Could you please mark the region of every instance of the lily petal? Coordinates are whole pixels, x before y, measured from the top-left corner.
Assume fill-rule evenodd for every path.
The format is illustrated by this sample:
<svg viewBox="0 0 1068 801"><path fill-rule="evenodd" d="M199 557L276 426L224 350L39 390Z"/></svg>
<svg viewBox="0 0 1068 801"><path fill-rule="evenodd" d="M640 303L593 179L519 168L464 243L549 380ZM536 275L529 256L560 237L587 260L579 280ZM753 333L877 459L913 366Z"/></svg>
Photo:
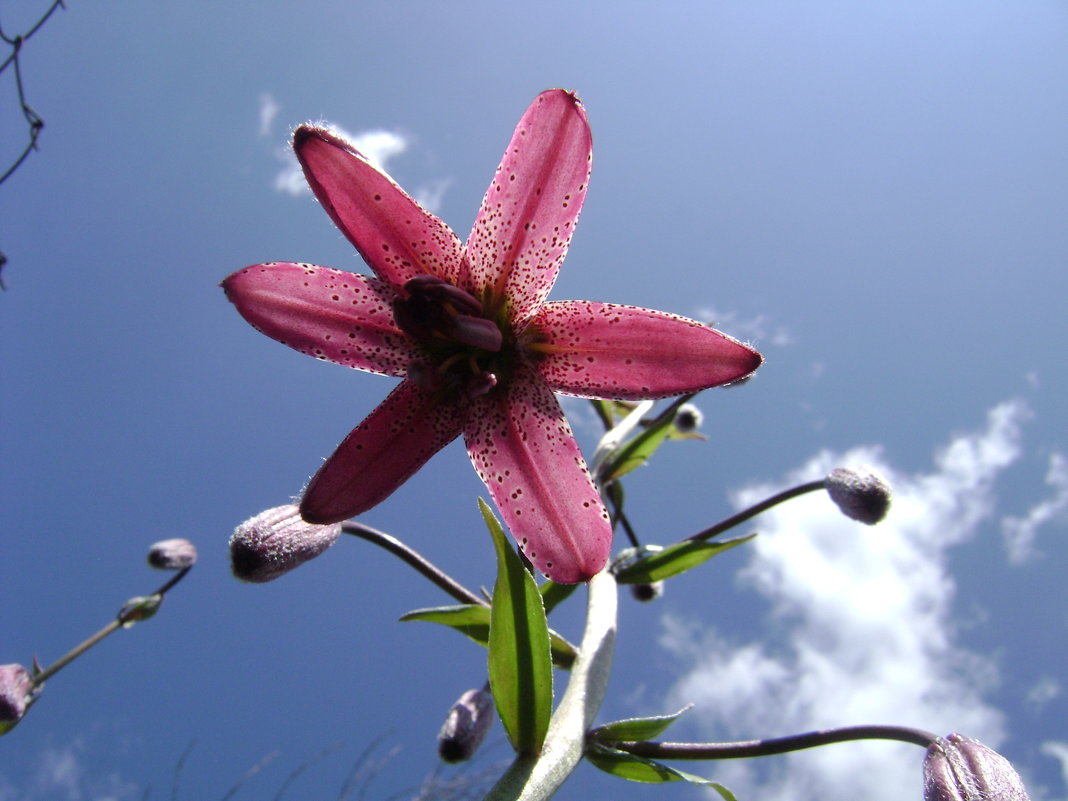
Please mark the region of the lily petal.
<svg viewBox="0 0 1068 801"><path fill-rule="evenodd" d="M750 375L763 361L759 352L716 330L684 317L637 307L582 301L562 301L545 303L532 320L529 331L535 339L529 347L535 355L535 363L547 383L554 391L585 397L642 400L678 395L728 383Z"/></svg>
<svg viewBox="0 0 1068 801"><path fill-rule="evenodd" d="M312 190L339 229L356 248L378 277L398 288L415 276L428 273L453 282L462 258L463 248L455 234L442 220L425 210L386 175L371 165L351 144L327 129L311 126L302 126L295 132L293 146Z"/></svg>
<svg viewBox="0 0 1068 801"><path fill-rule="evenodd" d="M236 272L223 281L223 288L242 316L259 331L305 354L346 366L391 376L405 376L407 364L416 356L416 346L395 326L391 304L396 294L388 285L375 278L308 264L278 262L252 266Z"/></svg>
<svg viewBox="0 0 1068 801"><path fill-rule="evenodd" d="M609 519L570 428L552 392L529 365L520 365L506 390L483 395L470 405L464 433L467 447L478 474L482 478L521 550L541 572L558 583L574 583L587 580L604 567L609 554L612 536Z"/></svg>
<svg viewBox="0 0 1068 801"><path fill-rule="evenodd" d="M453 405L441 403L437 395L424 391L406 379L362 422L350 433L309 482L300 505L301 516L308 523L328 524L342 521L368 510L389 496L439 450L459 435L461 414Z"/></svg>
<svg viewBox="0 0 1068 801"><path fill-rule="evenodd" d="M585 112L576 95L559 89L540 93L520 120L481 206L468 240L464 274L459 283L477 294L486 289L497 303L508 302L511 323L524 321L549 294L569 245L588 187L592 153L592 138Z"/></svg>

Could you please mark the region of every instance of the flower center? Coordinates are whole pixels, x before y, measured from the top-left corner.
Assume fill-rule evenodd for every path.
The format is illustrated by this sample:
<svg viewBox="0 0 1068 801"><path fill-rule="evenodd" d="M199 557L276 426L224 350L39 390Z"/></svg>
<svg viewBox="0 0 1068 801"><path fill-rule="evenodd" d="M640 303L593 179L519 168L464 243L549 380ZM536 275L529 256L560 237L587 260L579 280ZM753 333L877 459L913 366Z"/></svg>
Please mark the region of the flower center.
<svg viewBox="0 0 1068 801"><path fill-rule="evenodd" d="M408 367L408 378L426 391L442 391L472 398L490 391L498 383L504 339L500 327L493 321L484 317L482 304L469 293L435 276L421 275L408 281L403 287L406 297L400 297L393 302L394 317L398 327L422 346L427 360L410 363Z"/></svg>

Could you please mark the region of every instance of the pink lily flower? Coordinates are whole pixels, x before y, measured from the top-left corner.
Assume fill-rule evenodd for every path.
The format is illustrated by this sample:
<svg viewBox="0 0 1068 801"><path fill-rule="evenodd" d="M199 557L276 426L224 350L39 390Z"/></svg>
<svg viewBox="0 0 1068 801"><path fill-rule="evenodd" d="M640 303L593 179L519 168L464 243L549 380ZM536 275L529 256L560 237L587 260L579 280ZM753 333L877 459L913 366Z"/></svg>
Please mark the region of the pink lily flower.
<svg viewBox="0 0 1068 801"><path fill-rule="evenodd" d="M590 129L580 100L568 91L550 90L539 95L521 118L481 206L466 247L443 221L426 211L347 142L325 128L305 125L295 131L293 146L312 190L332 219L376 274L372 277L313 265L281 262L255 265L232 274L222 283L228 297L252 326L290 347L323 360L404 379L380 405L350 433L309 482L299 508L308 523L330 524L358 515L384 500L439 450L462 433L471 459L522 551L539 570L558 583L584 582L604 567L610 552L612 533L608 515L554 392L592 398L647 399L673 396L735 381L753 373L763 358L754 349L693 320L642 308L586 301L545 302L567 250L586 194L592 154Z"/></svg>

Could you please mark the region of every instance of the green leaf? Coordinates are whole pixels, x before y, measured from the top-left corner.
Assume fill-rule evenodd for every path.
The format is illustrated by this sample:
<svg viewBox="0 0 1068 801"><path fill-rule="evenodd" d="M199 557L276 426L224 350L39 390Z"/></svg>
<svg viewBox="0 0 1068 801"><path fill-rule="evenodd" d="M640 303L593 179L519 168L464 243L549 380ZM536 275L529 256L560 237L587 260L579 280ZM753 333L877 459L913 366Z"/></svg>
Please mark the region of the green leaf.
<svg viewBox="0 0 1068 801"><path fill-rule="evenodd" d="M497 555L498 569L490 614L488 673L491 687L499 715L515 750L522 754L538 754L543 744L553 710L552 666L549 631L541 595L532 576L524 567L509 542L500 524L484 501L479 499L480 508L493 539Z"/></svg>
<svg viewBox="0 0 1068 801"><path fill-rule="evenodd" d="M468 604L420 609L408 612L399 619L403 622L416 621L434 622L445 625L458 631L484 647L489 647L490 607L482 604ZM575 647L561 635L549 629L553 665L562 669L570 669L577 654Z"/></svg>
<svg viewBox="0 0 1068 801"><path fill-rule="evenodd" d="M593 743L587 750L586 757L596 767L609 774L631 781L647 783L663 783L681 781L708 787L717 791L725 801L737 801L733 793L723 785L633 754Z"/></svg>
<svg viewBox="0 0 1068 801"><path fill-rule="evenodd" d="M489 645L490 610L488 606L477 604L466 604L464 605L430 608L415 610L402 616L400 621L424 621L442 624L453 628L483 646Z"/></svg>
<svg viewBox="0 0 1068 801"><path fill-rule="evenodd" d="M627 565L616 573L617 582L624 584L635 584L650 583L674 576L696 567L716 555L754 538L756 533L715 542L688 540L677 543Z"/></svg>
<svg viewBox="0 0 1068 801"><path fill-rule="evenodd" d="M579 584L559 584L548 579L538 588L542 596L546 616L561 602L571 595L577 588Z"/></svg>
<svg viewBox="0 0 1068 801"><path fill-rule="evenodd" d="M673 714L620 720L600 726L592 730L589 736L596 741L603 743L607 742L638 741L649 740L658 736L693 705L688 705Z"/></svg>
<svg viewBox="0 0 1068 801"><path fill-rule="evenodd" d="M661 415L646 429L618 449L616 453L607 460L601 471L603 483L607 484L618 479L646 462L665 440L670 431L674 417L674 413L667 415Z"/></svg>

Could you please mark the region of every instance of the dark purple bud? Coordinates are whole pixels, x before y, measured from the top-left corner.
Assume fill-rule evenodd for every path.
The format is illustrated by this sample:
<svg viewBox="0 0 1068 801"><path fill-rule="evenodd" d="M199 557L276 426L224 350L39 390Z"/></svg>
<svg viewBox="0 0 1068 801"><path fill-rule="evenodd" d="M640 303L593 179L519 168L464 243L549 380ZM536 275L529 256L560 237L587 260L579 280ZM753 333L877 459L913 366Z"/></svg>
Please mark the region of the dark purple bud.
<svg viewBox="0 0 1068 801"><path fill-rule="evenodd" d="M181 570L192 566L197 561L197 552L195 547L190 541L180 538L175 538L158 542L151 546L148 556L148 563L155 568L165 570Z"/></svg>
<svg viewBox="0 0 1068 801"><path fill-rule="evenodd" d="M438 750L442 760L451 763L465 761L473 755L485 737L494 720L494 706L491 693L485 688L477 690L473 689L465 692L451 708L438 735Z"/></svg>
<svg viewBox="0 0 1068 801"><path fill-rule="evenodd" d="M844 468L833 469L825 480L826 489L833 501L846 516L872 526L879 522L887 515L892 499L892 491L890 485L870 467L859 467L854 469Z"/></svg>
<svg viewBox="0 0 1068 801"><path fill-rule="evenodd" d="M703 415L700 409L695 405L688 403L684 403L678 408L674 421L675 426L680 433L691 433L697 430L703 422Z"/></svg>
<svg viewBox="0 0 1068 801"><path fill-rule="evenodd" d="M638 601L643 602L650 602L655 600L663 595L664 585L664 581L656 581L656 582L641 584L635 584L631 585L630 590L633 598Z"/></svg>
<svg viewBox="0 0 1068 801"><path fill-rule="evenodd" d="M0 735L5 734L17 725L34 699L38 688L34 687L31 675L25 668L17 664L0 665Z"/></svg>
<svg viewBox="0 0 1068 801"><path fill-rule="evenodd" d="M954 733L939 739L928 748L924 764L924 801L1029 801L1029 797L1018 774L1005 758L976 740Z"/></svg>
<svg viewBox="0 0 1068 801"><path fill-rule="evenodd" d="M324 552L339 539L341 531L341 523L322 525L306 523L301 517L298 506L290 504L267 510L238 526L229 542L232 571L235 577L245 581L260 583L271 581Z"/></svg>

